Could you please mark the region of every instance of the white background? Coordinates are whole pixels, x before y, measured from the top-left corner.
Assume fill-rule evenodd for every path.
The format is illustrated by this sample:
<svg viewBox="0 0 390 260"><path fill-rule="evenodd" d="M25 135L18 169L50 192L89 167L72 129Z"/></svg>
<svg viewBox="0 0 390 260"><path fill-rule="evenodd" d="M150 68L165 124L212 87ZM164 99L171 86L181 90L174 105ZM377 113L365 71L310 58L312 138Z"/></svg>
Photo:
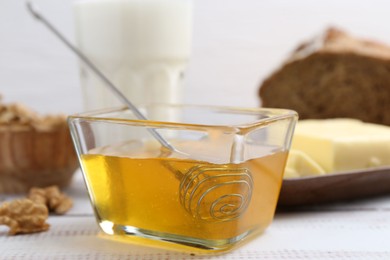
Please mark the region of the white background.
<svg viewBox="0 0 390 260"><path fill-rule="evenodd" d="M262 80L281 63L291 50L295 48L299 42L318 34L329 25L337 25L356 35L377 39L390 44L390 1L381 0L359 1L328 0L324 1L298 0L194 0L193 53L184 88L184 101L189 103L246 106L259 106L257 94L258 88ZM60 112L71 113L83 111L78 77L78 63L75 57L41 24L35 21L26 11L23 0L0 0L0 91L6 101L20 101L41 112ZM72 0L35 0L45 15L73 41L74 37L72 11Z"/></svg>

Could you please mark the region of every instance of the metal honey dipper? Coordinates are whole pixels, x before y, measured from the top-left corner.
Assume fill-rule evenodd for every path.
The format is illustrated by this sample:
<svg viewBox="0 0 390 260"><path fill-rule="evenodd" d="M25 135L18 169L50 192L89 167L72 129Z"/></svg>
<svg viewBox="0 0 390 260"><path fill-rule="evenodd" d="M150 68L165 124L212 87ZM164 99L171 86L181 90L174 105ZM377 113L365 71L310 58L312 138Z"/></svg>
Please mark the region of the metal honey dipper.
<svg viewBox="0 0 390 260"><path fill-rule="evenodd" d="M217 222L233 220L240 217L245 211L251 201L253 188L253 178L251 172L246 168L236 168L220 167L208 165L202 165L194 166L184 173L180 171L168 163L162 163L180 180L179 193L179 200L184 209L195 218L204 221ZM66 45L86 65L99 77L116 97L131 110L138 119L148 120L138 109L88 58L61 33L42 15L31 1L27 0L26 5L28 10L36 19L40 21ZM182 153L176 149L153 128L147 128L153 137L159 142L166 151ZM239 192L226 193L226 190L239 190ZM233 145L233 150L237 147ZM232 153L232 158L236 155Z"/></svg>

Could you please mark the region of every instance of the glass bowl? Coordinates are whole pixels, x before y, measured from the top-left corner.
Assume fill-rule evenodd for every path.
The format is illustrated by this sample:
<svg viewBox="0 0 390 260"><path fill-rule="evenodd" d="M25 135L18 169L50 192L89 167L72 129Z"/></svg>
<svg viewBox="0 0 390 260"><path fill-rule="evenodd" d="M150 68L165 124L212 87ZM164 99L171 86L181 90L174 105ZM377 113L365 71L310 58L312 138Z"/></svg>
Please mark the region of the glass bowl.
<svg viewBox="0 0 390 260"><path fill-rule="evenodd" d="M162 105L154 104L140 109L149 120L139 120L126 108L112 109L81 114L68 117L72 136L98 224L103 232L115 239L196 253L211 253L227 251L260 233L270 224L273 218L281 186L286 161L297 117L296 113L290 110L255 108L256 109L187 105ZM156 133L162 137L163 142L155 138Z"/></svg>

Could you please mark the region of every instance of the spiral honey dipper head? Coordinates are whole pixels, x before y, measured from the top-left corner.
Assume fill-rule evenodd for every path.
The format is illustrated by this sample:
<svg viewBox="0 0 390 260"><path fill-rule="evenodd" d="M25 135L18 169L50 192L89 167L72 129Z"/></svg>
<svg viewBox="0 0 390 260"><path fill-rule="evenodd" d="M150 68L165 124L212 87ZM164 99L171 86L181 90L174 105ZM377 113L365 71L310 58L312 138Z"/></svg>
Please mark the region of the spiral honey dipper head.
<svg viewBox="0 0 390 260"><path fill-rule="evenodd" d="M229 221L238 218L244 213L250 202L252 196L253 182L252 176L249 170L244 168L212 167L208 166L199 166L191 169L184 177L181 182L180 189L180 200L185 209L195 218L207 221L214 222Z"/></svg>

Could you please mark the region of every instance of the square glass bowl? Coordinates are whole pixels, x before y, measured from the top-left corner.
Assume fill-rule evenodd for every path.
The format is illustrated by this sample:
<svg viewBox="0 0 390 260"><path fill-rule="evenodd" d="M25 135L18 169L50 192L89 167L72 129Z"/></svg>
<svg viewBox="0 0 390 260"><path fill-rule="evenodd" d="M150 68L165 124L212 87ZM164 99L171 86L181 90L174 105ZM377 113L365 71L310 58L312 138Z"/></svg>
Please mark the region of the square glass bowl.
<svg viewBox="0 0 390 260"><path fill-rule="evenodd" d="M80 114L69 117L71 132L97 221L102 231L116 239L197 253L210 253L226 251L264 231L273 218L281 186L286 161L297 117L294 111L286 110L257 108L253 109L205 106L177 105L151 105L140 109L149 120L138 120L128 108L123 108ZM154 136L157 132L166 143L158 141Z"/></svg>

